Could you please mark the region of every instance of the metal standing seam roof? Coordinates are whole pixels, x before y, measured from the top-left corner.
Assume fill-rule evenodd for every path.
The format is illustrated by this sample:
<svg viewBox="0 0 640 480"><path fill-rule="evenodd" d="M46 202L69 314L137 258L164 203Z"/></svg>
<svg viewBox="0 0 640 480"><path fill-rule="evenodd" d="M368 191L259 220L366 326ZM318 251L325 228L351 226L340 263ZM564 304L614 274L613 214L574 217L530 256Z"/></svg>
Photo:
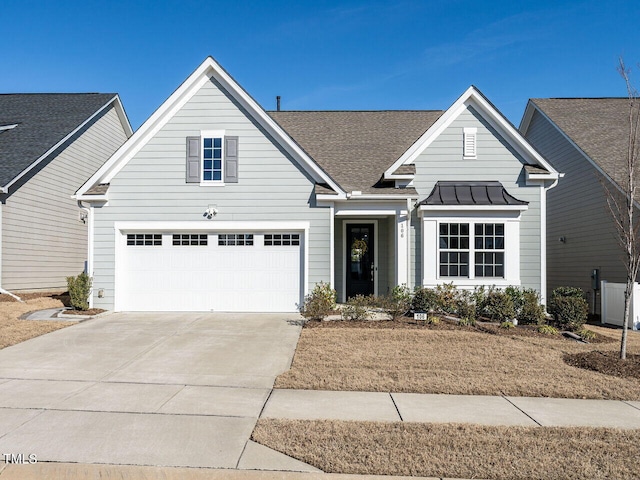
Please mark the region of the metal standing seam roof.
<svg viewBox="0 0 640 480"><path fill-rule="evenodd" d="M532 103L536 106L609 176L620 185L624 182L629 129L628 117L629 113L629 98L561 98L531 99Z"/></svg>
<svg viewBox="0 0 640 480"><path fill-rule="evenodd" d="M509 205L528 205L528 202L519 200L509 194L501 183L497 181L479 182L462 182L438 181L434 187L430 195L424 200L419 203L419 205L443 205L447 206L464 205L484 205L488 206Z"/></svg>
<svg viewBox="0 0 640 480"><path fill-rule="evenodd" d="M415 190L411 188L399 190L390 182L380 183L383 174L444 112L442 111L272 111L268 113L320 167L325 171L347 192L358 191L367 194L415 194Z"/></svg>
<svg viewBox="0 0 640 480"><path fill-rule="evenodd" d="M16 128L0 131L0 186L5 186L49 150L72 132L117 95L113 93L72 93L48 94L0 94L0 126L17 124Z"/></svg>

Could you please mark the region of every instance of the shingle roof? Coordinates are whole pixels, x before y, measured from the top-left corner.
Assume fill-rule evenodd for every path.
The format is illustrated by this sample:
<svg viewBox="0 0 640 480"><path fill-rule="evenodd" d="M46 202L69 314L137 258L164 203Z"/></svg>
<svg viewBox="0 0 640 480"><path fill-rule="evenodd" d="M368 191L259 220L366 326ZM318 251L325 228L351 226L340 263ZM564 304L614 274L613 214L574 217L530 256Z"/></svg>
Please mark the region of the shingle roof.
<svg viewBox="0 0 640 480"><path fill-rule="evenodd" d="M346 192L357 191L370 194L416 193L413 189L398 190L390 183L380 183L383 173L442 115L443 111L279 111L267 113L319 164Z"/></svg>
<svg viewBox="0 0 640 480"><path fill-rule="evenodd" d="M117 94L105 94L90 93L86 94L0 94L0 126L18 124L14 129L0 131L0 185L5 186L25 169L85 121L94 113L114 98Z"/></svg>
<svg viewBox="0 0 640 480"><path fill-rule="evenodd" d="M528 205L528 202L519 200L508 193L500 182L496 181L484 182L462 182L438 181L434 187L430 195L419 204L422 205L444 205L448 206L457 205L484 205L488 206L501 205Z"/></svg>
<svg viewBox="0 0 640 480"><path fill-rule="evenodd" d="M550 98L548 99L530 99L534 104L543 112L576 144L615 181L621 184L624 177L628 131L628 116L629 98Z"/></svg>

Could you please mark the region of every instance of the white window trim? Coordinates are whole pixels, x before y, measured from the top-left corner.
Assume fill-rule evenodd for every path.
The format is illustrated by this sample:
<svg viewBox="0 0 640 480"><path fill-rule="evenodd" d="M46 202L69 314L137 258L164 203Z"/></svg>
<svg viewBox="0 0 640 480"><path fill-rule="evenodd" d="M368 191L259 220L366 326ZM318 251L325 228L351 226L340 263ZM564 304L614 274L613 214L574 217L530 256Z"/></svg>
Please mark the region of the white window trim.
<svg viewBox="0 0 640 480"><path fill-rule="evenodd" d="M424 217L422 222L423 234L423 286L430 287L445 283L453 283L456 287L465 288L472 288L476 286L507 286L511 285L516 286L521 285L520 272L520 217L506 216L496 212L496 215L472 215ZM440 223L469 223L470 234L475 232L475 223L503 223L505 228L505 240L504 253L504 265L505 273L504 278L494 277L475 277L475 246L474 242L475 234L470 235L469 256L469 277L454 277L440 276L440 261L439 228Z"/></svg>
<svg viewBox="0 0 640 480"><path fill-rule="evenodd" d="M477 127L463 127L463 159L477 159Z"/></svg>
<svg viewBox="0 0 640 480"><path fill-rule="evenodd" d="M200 132L200 186L224 186L225 170L224 157L225 159L225 130L205 130ZM221 180L204 180L204 138L221 138Z"/></svg>

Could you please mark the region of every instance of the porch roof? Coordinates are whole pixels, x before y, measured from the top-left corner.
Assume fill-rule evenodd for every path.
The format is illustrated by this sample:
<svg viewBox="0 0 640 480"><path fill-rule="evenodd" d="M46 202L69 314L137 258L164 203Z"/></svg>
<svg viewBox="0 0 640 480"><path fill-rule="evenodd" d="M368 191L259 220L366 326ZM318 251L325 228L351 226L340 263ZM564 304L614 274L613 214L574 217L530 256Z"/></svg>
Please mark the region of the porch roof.
<svg viewBox="0 0 640 480"><path fill-rule="evenodd" d="M468 205L528 205L528 202L519 200L509 194L501 183L497 181L481 182L466 182L438 181L434 187L430 195L418 204L421 205L438 205L445 206Z"/></svg>

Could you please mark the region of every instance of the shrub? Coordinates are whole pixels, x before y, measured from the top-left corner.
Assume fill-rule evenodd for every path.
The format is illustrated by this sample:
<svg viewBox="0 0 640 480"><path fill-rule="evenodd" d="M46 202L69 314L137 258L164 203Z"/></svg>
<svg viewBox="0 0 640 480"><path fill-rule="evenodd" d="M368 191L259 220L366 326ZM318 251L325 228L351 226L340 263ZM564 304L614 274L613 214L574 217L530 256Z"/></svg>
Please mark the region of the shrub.
<svg viewBox="0 0 640 480"><path fill-rule="evenodd" d="M549 335L558 335L558 331L555 327L548 325L540 325L537 330L539 333Z"/></svg>
<svg viewBox="0 0 640 480"><path fill-rule="evenodd" d="M458 293L453 283L445 284L436 285L435 291L436 293L436 309L441 313L454 314L457 309L457 299Z"/></svg>
<svg viewBox="0 0 640 480"><path fill-rule="evenodd" d="M393 320L396 320L407 313L411 307L411 303L412 297L409 288L403 284L394 287L390 295L385 296L383 309L391 316Z"/></svg>
<svg viewBox="0 0 640 480"><path fill-rule="evenodd" d="M588 313L588 304L585 299L583 291L575 287L558 287L552 292L551 299L549 303L549 310L560 327L575 331L579 330L586 321Z"/></svg>
<svg viewBox="0 0 640 480"><path fill-rule="evenodd" d="M413 311L424 312L431 312L436 310L438 305L437 300L438 296L435 290L430 288L422 287L417 287L414 292L412 303L412 307Z"/></svg>
<svg viewBox="0 0 640 480"><path fill-rule="evenodd" d="M583 327L584 328L582 328L576 332L583 340L590 341L595 339L596 337L596 333L590 330Z"/></svg>
<svg viewBox="0 0 640 480"><path fill-rule="evenodd" d="M525 300L524 296L526 289L515 286L507 286L504 291L511 299L514 307L515 313L516 318L521 311L523 307Z"/></svg>
<svg viewBox="0 0 640 480"><path fill-rule="evenodd" d="M336 292L330 285L323 282L316 284L311 294L305 296L304 303L298 308L302 316L308 319L317 320L321 320L330 314L336 307Z"/></svg>
<svg viewBox="0 0 640 480"><path fill-rule="evenodd" d="M500 324L499 328L504 329L510 329L515 328L515 326L513 322L509 321L504 321Z"/></svg>
<svg viewBox="0 0 640 480"><path fill-rule="evenodd" d="M534 324L541 325L545 320L545 312L544 308L541 304L539 295L537 291L533 289L523 289L523 302L521 307L516 316L521 323L526 324Z"/></svg>
<svg viewBox="0 0 640 480"><path fill-rule="evenodd" d="M502 322L515 318L515 311L512 299L506 292L498 290L492 290L487 295L484 312L490 319Z"/></svg>
<svg viewBox="0 0 640 480"><path fill-rule="evenodd" d="M346 320L359 321L366 320L370 317L370 313L367 307L371 304L371 299L362 295L356 295L348 300L346 304L342 307L341 314L343 319Z"/></svg>
<svg viewBox="0 0 640 480"><path fill-rule="evenodd" d="M435 325L439 324L441 320L440 319L438 316L433 315L429 315L427 318L426 323L431 325Z"/></svg>
<svg viewBox="0 0 640 480"><path fill-rule="evenodd" d="M92 285L92 278L83 272L76 277L71 276L66 278L70 298L70 302L74 309L84 311L88 309L89 305L88 301Z"/></svg>
<svg viewBox="0 0 640 480"><path fill-rule="evenodd" d="M460 318L458 324L461 326L474 326L476 325L476 321L475 319L467 318Z"/></svg>
<svg viewBox="0 0 640 480"><path fill-rule="evenodd" d="M485 310L488 292L493 291L493 287L486 290L484 286L476 286L474 289L473 296L474 302L476 306L476 312L478 316L485 314Z"/></svg>
<svg viewBox="0 0 640 480"><path fill-rule="evenodd" d="M471 320L475 323L476 317L476 307L473 296L471 292L464 290L458 291L456 302L456 312L460 319L464 319Z"/></svg>

